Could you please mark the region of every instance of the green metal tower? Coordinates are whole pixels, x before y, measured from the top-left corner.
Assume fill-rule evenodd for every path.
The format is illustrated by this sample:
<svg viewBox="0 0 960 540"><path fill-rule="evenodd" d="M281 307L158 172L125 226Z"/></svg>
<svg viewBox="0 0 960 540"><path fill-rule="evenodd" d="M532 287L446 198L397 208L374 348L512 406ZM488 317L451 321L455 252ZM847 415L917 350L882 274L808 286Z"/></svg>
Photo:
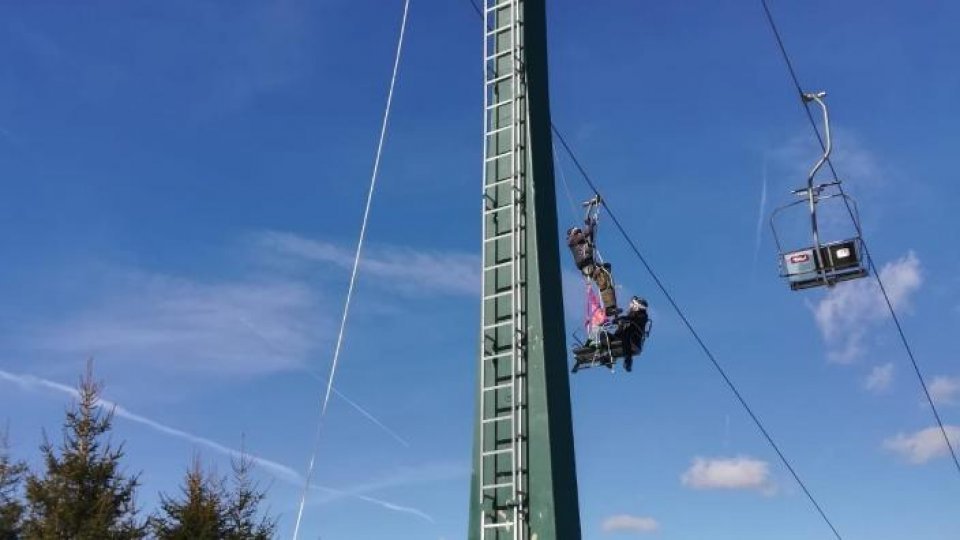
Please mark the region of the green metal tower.
<svg viewBox="0 0 960 540"><path fill-rule="evenodd" d="M580 528L560 273L548 89L545 0L484 0L484 63L483 288L473 473L471 491L469 539L474 540L579 540Z"/></svg>

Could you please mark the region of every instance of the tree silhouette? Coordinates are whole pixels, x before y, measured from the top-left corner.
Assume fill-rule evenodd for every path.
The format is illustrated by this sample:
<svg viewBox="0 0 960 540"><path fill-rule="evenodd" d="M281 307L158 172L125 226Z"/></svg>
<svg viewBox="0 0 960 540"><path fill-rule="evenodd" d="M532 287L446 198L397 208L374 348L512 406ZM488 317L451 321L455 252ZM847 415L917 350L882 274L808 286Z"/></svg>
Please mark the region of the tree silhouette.
<svg viewBox="0 0 960 540"><path fill-rule="evenodd" d="M40 539L126 540L143 538L145 531L144 525L138 522L135 495L139 484L138 476L126 476L121 469L121 461L124 455L123 445L112 446L108 437L112 427L113 411L105 411L100 400L102 386L93 379L92 362L88 362L87 368L78 385L75 405L67 411L63 428L62 443L56 448L44 434L41 450L45 469L41 474L29 473L26 484L27 514L23 529L25 537Z"/></svg>
<svg viewBox="0 0 960 540"><path fill-rule="evenodd" d="M24 509L20 496L21 483L27 467L21 462L13 461L8 452L7 430L0 434L0 540L15 540L19 538L20 534Z"/></svg>

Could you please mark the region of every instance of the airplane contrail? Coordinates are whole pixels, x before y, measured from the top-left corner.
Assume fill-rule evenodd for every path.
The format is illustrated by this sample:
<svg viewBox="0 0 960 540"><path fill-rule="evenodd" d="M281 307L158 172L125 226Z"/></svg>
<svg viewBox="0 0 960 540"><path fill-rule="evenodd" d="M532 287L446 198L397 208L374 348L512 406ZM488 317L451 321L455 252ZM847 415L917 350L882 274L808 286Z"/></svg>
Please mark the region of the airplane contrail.
<svg viewBox="0 0 960 540"><path fill-rule="evenodd" d="M203 437L198 436L150 419L129 410L112 401L100 398L97 404L99 408L113 412L116 416L145 426L162 433L206 447L220 453L236 458L243 456L264 468L291 482L297 482L303 479L301 475L292 468L274 461L251 454L247 454ZM54 390L75 398L79 398L79 393L76 388L50 380L27 374L20 375L0 370L0 378L7 380L25 388L41 387Z"/></svg>
<svg viewBox="0 0 960 540"><path fill-rule="evenodd" d="M352 497L381 507L389 510L404 513L418 517L432 524L436 524L435 519L428 514L415 508L396 504L385 500L372 497L355 492L340 490L311 484L312 489L326 492L334 496L330 500L343 497Z"/></svg>
<svg viewBox="0 0 960 540"><path fill-rule="evenodd" d="M405 447L410 448L410 443L364 408L343 394L335 388L332 388L332 392L365 417ZM238 321L242 324L255 336L268 347L279 354L287 354L282 349L269 339L254 325L244 317L237 317ZM322 378L312 370L306 369L305 371L320 382L327 383L326 379Z"/></svg>
<svg viewBox="0 0 960 540"><path fill-rule="evenodd" d="M767 193L768 183L767 179L768 161L766 153L763 160L761 193L760 198L755 238L755 245L753 265L755 268L758 257L762 238L762 232L767 201Z"/></svg>
<svg viewBox="0 0 960 540"><path fill-rule="evenodd" d="M332 393L341 399L370 421L380 428L386 433L396 440L405 447L409 448L411 446L409 442L392 429L387 426L372 414L357 403L342 393L336 387L332 387ZM313 371L308 369L306 372L319 381L327 382Z"/></svg>
<svg viewBox="0 0 960 540"><path fill-rule="evenodd" d="M271 472L278 478L294 486L300 485L303 481L302 475L289 466L226 446L209 439L178 429L135 413L110 400L99 398L97 405L101 409L111 411L118 417L150 428L158 432L208 448L222 454L235 458L244 457ZM5 380L28 390L40 388L50 389L75 398L80 397L77 388L29 374L16 374L0 369L0 380ZM435 524L434 519L423 511L352 491L311 484L312 488L328 492L338 497L351 497L392 511L409 514Z"/></svg>
<svg viewBox="0 0 960 540"><path fill-rule="evenodd" d="M337 389L334 387L332 390L335 395L344 401L369 420L379 427L405 447L409 448L411 444L394 431L388 427L358 404L343 394Z"/></svg>

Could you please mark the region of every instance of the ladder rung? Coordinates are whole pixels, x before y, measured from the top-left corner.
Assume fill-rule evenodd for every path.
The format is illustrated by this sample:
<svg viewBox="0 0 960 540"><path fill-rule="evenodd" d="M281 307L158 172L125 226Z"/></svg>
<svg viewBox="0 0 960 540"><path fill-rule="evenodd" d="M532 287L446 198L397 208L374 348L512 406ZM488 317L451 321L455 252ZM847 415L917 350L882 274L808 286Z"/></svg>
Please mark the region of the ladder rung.
<svg viewBox="0 0 960 540"><path fill-rule="evenodd" d="M488 38L512 29L513 24L508 24L492 30L487 31L484 35Z"/></svg>
<svg viewBox="0 0 960 540"><path fill-rule="evenodd" d="M505 454L513 452L513 448L507 448L503 449L495 450L481 452L481 457L486 457Z"/></svg>
<svg viewBox="0 0 960 540"><path fill-rule="evenodd" d="M488 360L492 360L500 358L510 357L514 354L511 350L510 352L500 353L492 355L483 356L482 358L484 361Z"/></svg>
<svg viewBox="0 0 960 540"><path fill-rule="evenodd" d="M508 50L501 51L487 57L484 59L488 62L499 59L506 56L510 55L513 51L508 49Z"/></svg>
<svg viewBox="0 0 960 540"><path fill-rule="evenodd" d="M515 101L512 97L511 99L505 100L492 104L488 105L486 108L487 110L491 110L495 108L500 107L507 104L511 104Z"/></svg>
<svg viewBox="0 0 960 540"><path fill-rule="evenodd" d="M489 183L484 186L486 188L494 187L507 182L511 182L515 181L515 177L509 177L511 178L507 178L495 181L496 182ZM506 205L502 207L499 208L503 208L510 205Z"/></svg>
<svg viewBox="0 0 960 540"><path fill-rule="evenodd" d="M486 8L487 14L500 9L514 5L512 0L508 0Z"/></svg>
<svg viewBox="0 0 960 540"><path fill-rule="evenodd" d="M505 262L498 263L484 268L484 271L495 270L506 267L512 265L515 261L515 259L512 259ZM504 294L502 293L495 293L498 294ZM512 292L511 290L506 292Z"/></svg>
<svg viewBox="0 0 960 540"><path fill-rule="evenodd" d="M484 523L483 526L484 529L490 529L507 527L508 528L514 527L515 525L514 521L508 521L506 522L498 522Z"/></svg>
<svg viewBox="0 0 960 540"><path fill-rule="evenodd" d="M501 390L514 387L512 380L511 382L495 384L495 385L483 387L482 389L484 392L491 391Z"/></svg>
<svg viewBox="0 0 960 540"><path fill-rule="evenodd" d="M482 423L486 424L504 421L513 419L513 415L505 415L503 416L496 417L484 419L483 418Z"/></svg>
<svg viewBox="0 0 960 540"><path fill-rule="evenodd" d="M491 237L489 238L484 239L484 242L487 242L497 240L508 237L509 236L513 234L513 231L507 231L509 232L499 234Z"/></svg>
<svg viewBox="0 0 960 540"><path fill-rule="evenodd" d="M489 157L485 158L485 162L490 162L495 161L502 158L513 155L514 151L511 150L506 152Z"/></svg>
<svg viewBox="0 0 960 540"><path fill-rule="evenodd" d="M486 490L487 489L500 489L508 487L513 487L514 483L512 482L499 482L501 483L487 484L482 486L482 489Z"/></svg>
<svg viewBox="0 0 960 540"><path fill-rule="evenodd" d="M485 209L484 211L484 215L489 215L507 209L512 209L514 205L512 204L507 204L509 205L505 205L495 208L489 209Z"/></svg>
<svg viewBox="0 0 960 540"><path fill-rule="evenodd" d="M488 85L492 85L500 83L505 81L514 77L515 73L512 72L505 75L501 75L492 79L486 81L485 84Z"/></svg>
<svg viewBox="0 0 960 540"><path fill-rule="evenodd" d="M502 321L487 325L483 325L483 330L487 330L513 324L514 321L511 319Z"/></svg>
<svg viewBox="0 0 960 540"><path fill-rule="evenodd" d="M490 300L506 296L513 293L514 292L511 288L511 290L503 291L483 297L483 300Z"/></svg>
<svg viewBox="0 0 960 540"><path fill-rule="evenodd" d="M503 127L494 129L494 130L485 133L487 137L499 134L501 132L508 130L513 129L513 125Z"/></svg>

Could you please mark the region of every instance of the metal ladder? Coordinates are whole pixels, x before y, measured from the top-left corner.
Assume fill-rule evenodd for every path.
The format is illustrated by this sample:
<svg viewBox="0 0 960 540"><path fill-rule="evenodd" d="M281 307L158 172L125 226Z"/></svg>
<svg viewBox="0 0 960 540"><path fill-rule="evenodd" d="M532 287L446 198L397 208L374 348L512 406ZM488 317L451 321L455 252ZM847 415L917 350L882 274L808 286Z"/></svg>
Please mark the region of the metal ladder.
<svg viewBox="0 0 960 540"><path fill-rule="evenodd" d="M485 37L484 148L483 295L481 312L482 342L480 383L479 483L481 506L479 538L483 540L527 540L529 536L526 476L527 472L526 409L527 392L525 331L526 327L525 207L528 136L522 34L522 0L484 0Z"/></svg>

